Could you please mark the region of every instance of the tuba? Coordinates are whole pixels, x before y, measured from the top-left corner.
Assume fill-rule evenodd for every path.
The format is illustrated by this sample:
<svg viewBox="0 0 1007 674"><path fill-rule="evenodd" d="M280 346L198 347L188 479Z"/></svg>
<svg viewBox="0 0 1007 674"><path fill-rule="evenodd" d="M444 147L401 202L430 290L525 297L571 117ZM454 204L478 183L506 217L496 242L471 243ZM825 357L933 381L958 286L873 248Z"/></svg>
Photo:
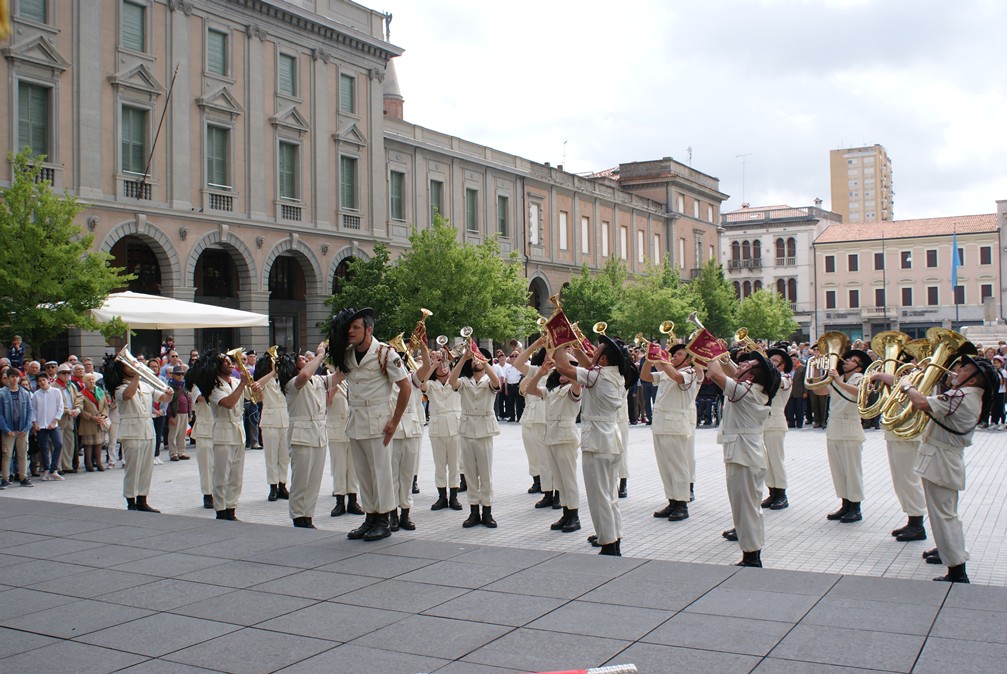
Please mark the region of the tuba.
<svg viewBox="0 0 1007 674"><path fill-rule="evenodd" d="M857 403L859 412L862 418L871 419L879 414L892 389L885 384L871 381L871 375L878 372L883 372L895 376L901 365L899 356L911 338L904 333L897 331L884 331L874 336L871 341L871 350L880 357L871 363L865 370L859 386ZM872 403L871 398L876 395L876 399Z"/></svg>
<svg viewBox="0 0 1007 674"><path fill-rule="evenodd" d="M817 342L820 355L809 359L806 364L805 379L805 388L812 390L823 388L831 384L832 378L829 374L830 370L838 368L841 357L849 348L850 340L843 332L831 331L822 335Z"/></svg>
<svg viewBox="0 0 1007 674"><path fill-rule="evenodd" d="M950 373L950 367L959 356L959 349L969 342L965 337L952 330L936 327L927 330L927 338L932 348L932 354L916 364L913 369L904 375L920 393L926 396L930 396L942 376ZM881 426L901 439L911 439L919 436L926 427L930 420L928 416L912 406L907 395L900 387L895 387L882 408Z"/></svg>
<svg viewBox="0 0 1007 674"><path fill-rule="evenodd" d="M138 378L146 383L154 389L159 395L163 395L171 390L168 384L163 381L157 376L146 366L140 363L131 353L127 347L123 347L117 355L115 360L130 368L135 373Z"/></svg>
<svg viewBox="0 0 1007 674"><path fill-rule="evenodd" d="M226 352L226 354L232 361L246 380L249 385L253 380L252 376L249 372L244 362L244 352L242 347L237 347ZM257 393L250 388L247 391L248 398L254 403L258 403L260 399Z"/></svg>

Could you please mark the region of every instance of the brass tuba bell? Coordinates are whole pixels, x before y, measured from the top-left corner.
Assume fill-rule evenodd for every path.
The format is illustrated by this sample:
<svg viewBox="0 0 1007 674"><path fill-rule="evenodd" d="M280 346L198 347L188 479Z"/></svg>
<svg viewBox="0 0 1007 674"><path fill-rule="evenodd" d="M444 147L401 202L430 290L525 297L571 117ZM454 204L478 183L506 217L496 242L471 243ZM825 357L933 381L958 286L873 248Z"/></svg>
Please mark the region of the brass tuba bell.
<svg viewBox="0 0 1007 674"><path fill-rule="evenodd" d="M830 331L822 335L817 342L820 355L809 359L806 364L805 379L806 388L813 390L822 388L831 384L832 378L829 374L830 370L838 368L841 357L849 348L850 341L847 335L838 331Z"/></svg>
<svg viewBox="0 0 1007 674"><path fill-rule="evenodd" d="M859 387L857 403L860 414L864 419L872 419L880 413L887 398L891 392L891 388L884 384L871 381L871 375L880 372L895 375L900 366L899 356L911 338L904 333L897 331L884 331L874 336L871 341L871 349L876 354L884 356L872 362L865 370ZM870 398L876 394L877 398L872 403Z"/></svg>

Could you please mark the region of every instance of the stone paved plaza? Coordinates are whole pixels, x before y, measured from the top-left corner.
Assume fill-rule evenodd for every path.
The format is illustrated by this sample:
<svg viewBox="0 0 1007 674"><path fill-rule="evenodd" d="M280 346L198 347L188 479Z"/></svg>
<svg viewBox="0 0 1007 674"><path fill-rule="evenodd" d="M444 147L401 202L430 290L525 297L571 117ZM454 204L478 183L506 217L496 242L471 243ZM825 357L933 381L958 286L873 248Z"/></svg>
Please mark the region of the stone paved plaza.
<svg viewBox="0 0 1007 674"><path fill-rule="evenodd" d="M346 540L344 532L360 518L328 518L331 498L320 500L315 531L290 528L283 502L267 503L260 452L249 452L239 523L215 521L199 504L194 460L156 467L151 501L167 514L127 513L120 497L121 471L67 476L66 482L11 489L0 496L0 672L308 672L350 674L511 674L634 663L642 674L685 672L1001 672L1007 655L1007 587L1002 568L1002 435L981 432L968 456L971 485L962 502L972 554L970 586L929 582L942 568L923 565L918 555L928 543L895 544L887 531L902 520L888 488L882 434L868 433L866 519L850 526L824 522L824 512L834 505L824 457L824 433L796 430L788 439L792 508L767 515L767 569L735 568L739 551L718 536L728 519L714 430L700 430L697 496L689 521L673 524L649 516L661 500L646 427L633 427L630 497L624 501L624 558L599 557L583 541L590 529L567 536L547 530L556 513L533 510L517 425L506 425L497 448L497 530L461 530L462 512L428 510L434 491L424 478L416 508L418 530L373 543Z"/></svg>

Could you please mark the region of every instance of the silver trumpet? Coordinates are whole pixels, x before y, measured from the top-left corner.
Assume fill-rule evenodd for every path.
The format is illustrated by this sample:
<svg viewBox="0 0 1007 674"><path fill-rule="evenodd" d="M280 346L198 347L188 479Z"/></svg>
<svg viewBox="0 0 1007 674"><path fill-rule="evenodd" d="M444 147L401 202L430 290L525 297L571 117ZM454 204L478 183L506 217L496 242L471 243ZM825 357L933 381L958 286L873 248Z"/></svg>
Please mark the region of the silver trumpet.
<svg viewBox="0 0 1007 674"><path fill-rule="evenodd" d="M141 380L145 382L155 390L158 395L162 395L170 391L169 385L156 376L147 366L140 363L131 353L127 347L123 347L117 355L115 360L130 368Z"/></svg>

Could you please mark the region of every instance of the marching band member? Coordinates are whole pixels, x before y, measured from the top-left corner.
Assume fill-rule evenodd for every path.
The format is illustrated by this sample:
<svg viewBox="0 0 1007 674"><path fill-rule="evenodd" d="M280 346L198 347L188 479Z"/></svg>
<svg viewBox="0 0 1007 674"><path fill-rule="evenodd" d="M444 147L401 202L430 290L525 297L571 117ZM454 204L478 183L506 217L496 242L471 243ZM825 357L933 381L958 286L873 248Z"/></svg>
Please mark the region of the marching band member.
<svg viewBox="0 0 1007 674"><path fill-rule="evenodd" d="M353 540L375 541L390 536L390 512L397 507L391 462L391 438L407 407L411 391L407 372L393 350L373 337L374 314L371 308L360 309L343 308L330 324L330 342L335 366L347 376L350 409L347 425L354 465L359 483L361 505L365 512L365 522L346 536ZM399 389L393 410L388 403L393 385Z"/></svg>
<svg viewBox="0 0 1007 674"><path fill-rule="evenodd" d="M500 381L489 364L490 352L480 348L481 355L487 360L474 359L471 348L467 348L465 354L454 367L449 378L449 383L453 389L460 391L462 411L460 426L461 436L461 456L464 472L468 480L468 499L470 506L470 515L461 525L467 529L480 523L489 528L496 528L497 524L492 515L493 490L492 485L493 436L498 435L499 430L493 408L495 396L500 387ZM480 505L483 513L480 518Z"/></svg>
<svg viewBox="0 0 1007 674"><path fill-rule="evenodd" d="M760 502L766 470L766 455L763 437L764 425L770 413L770 404L780 385L779 371L757 350L741 354L737 366L712 359L707 366L707 376L723 389L725 398L723 417L718 436L723 447L728 495L731 505L734 529L723 534L730 540L737 540L744 556L737 566L762 567L761 552L764 546L764 523Z"/></svg>
<svg viewBox="0 0 1007 674"><path fill-rule="evenodd" d="M537 373L545 359L545 337L540 337L517 356L511 366L524 376L519 385L519 393L525 398L525 406L519 422L522 428L522 439L530 466L536 466L529 472L534 472L534 483L528 493L542 492L545 496L535 503L535 508L557 507L554 480L547 455L546 438L546 410L544 398L541 392L537 395L528 389L529 379ZM540 386L544 387L543 378L539 378Z"/></svg>
<svg viewBox="0 0 1007 674"><path fill-rule="evenodd" d="M290 452L288 439L289 429L289 415L287 401L276 379L276 371L271 357L267 356L256 360L253 378L262 388L261 412L258 427L263 445L267 479L269 486L268 501L274 502L278 499L289 499L289 493L286 486L290 460Z"/></svg>
<svg viewBox="0 0 1007 674"><path fill-rule="evenodd" d="M413 504L412 489L414 483L413 478L418 461L420 447L422 443L424 412L422 404L422 395L420 380L410 367L404 353L399 354L409 374L408 384L412 387L408 405L400 423L393 434L392 467L393 479L396 489L398 506L402 515L394 508L390 515L390 530L394 532L403 529L408 531L415 530L416 526L410 518L410 512Z"/></svg>
<svg viewBox="0 0 1007 674"><path fill-rule="evenodd" d="M461 396L449 383L451 368L444 349L431 353L424 341L420 345L423 356L423 365L420 371L421 389L427 396L430 416L428 426L435 473L435 483L439 498L431 505L431 510L440 510L449 507L454 510L462 510L462 506L458 500L459 483Z"/></svg>
<svg viewBox="0 0 1007 674"><path fill-rule="evenodd" d="M692 365L691 357L684 344L676 344L670 348L670 363L659 360L646 359L641 372L641 381L657 383L657 397L653 406L652 427L656 458L668 505L654 513L654 517L667 519L672 522L685 520L689 517L688 506L694 461L693 444L689 441L694 434L693 414L695 409L695 401L702 379ZM651 372L653 366L657 372Z"/></svg>
<svg viewBox="0 0 1007 674"><path fill-rule="evenodd" d="M850 348L842 357L838 365L839 370L833 369L829 371L831 386L813 390L814 394L821 396L829 395L829 387L837 394L831 397L829 408L829 423L826 428L827 452L833 482L836 494L843 501L840 509L827 515L828 520L850 523L862 520L861 505L863 498L863 475L862 452L865 437L857 404L859 384L865 370L873 360L865 351Z"/></svg>
<svg viewBox="0 0 1007 674"><path fill-rule="evenodd" d="M214 426L213 413L205 397L195 385L193 378L196 372L191 366L186 372L185 382L195 414L195 422L190 433L190 438L195 441L196 449L196 460L204 509L214 509L212 492L213 430Z"/></svg>
<svg viewBox="0 0 1007 674"><path fill-rule="evenodd" d="M349 394L346 382L332 379L326 393L327 408L326 417L326 431L329 453L333 495L336 499L336 504L330 512L330 517L337 517L346 514L363 515L364 513L357 501L357 491L358 487L349 440L346 431L349 412Z"/></svg>
<svg viewBox="0 0 1007 674"><path fill-rule="evenodd" d="M790 399L793 385L792 371L793 367L792 359L783 349L773 348L766 351L769 361L781 374L781 385L771 404L770 413L764 428L764 443L766 448L767 470L765 483L769 491L768 497L761 503L761 507L776 510L787 508L789 504L786 492L787 484L784 445L788 425L786 417L786 407Z"/></svg>
<svg viewBox="0 0 1007 674"><path fill-rule="evenodd" d="M285 354L277 360L278 385L285 395L289 418L290 469L291 473L288 507L293 526L299 528L316 528L312 522L324 468L327 443L325 420L327 389L342 379L341 373L321 375L317 374L326 354L327 344L323 341L318 346L314 356L309 360L306 355Z"/></svg>
<svg viewBox="0 0 1007 674"><path fill-rule="evenodd" d="M602 334L592 359L587 357L580 343L576 343L573 351L579 366L562 357L554 364L559 374L582 386L582 468L589 509L596 534L588 541L600 546L602 555L621 556L621 515L619 510L617 483L620 457L625 451L623 436L619 431L619 416L627 419L622 406L626 399L626 391L636 383L639 374L622 342Z"/></svg>
<svg viewBox="0 0 1007 674"><path fill-rule="evenodd" d="M550 525L550 529L569 533L582 529L579 517L579 492L576 475L578 449L580 441L576 428L576 420L581 408L581 386L558 372L551 358L546 358L529 378L527 388L529 399L540 398L545 407L545 417L548 430L545 437L546 451L544 461L548 463L554 486L560 487L555 496L561 504L564 513L559 520ZM576 368L576 362L565 347L553 353L555 358L565 358ZM540 384L546 372L548 376L544 388ZM530 412L526 405L525 415Z"/></svg>

